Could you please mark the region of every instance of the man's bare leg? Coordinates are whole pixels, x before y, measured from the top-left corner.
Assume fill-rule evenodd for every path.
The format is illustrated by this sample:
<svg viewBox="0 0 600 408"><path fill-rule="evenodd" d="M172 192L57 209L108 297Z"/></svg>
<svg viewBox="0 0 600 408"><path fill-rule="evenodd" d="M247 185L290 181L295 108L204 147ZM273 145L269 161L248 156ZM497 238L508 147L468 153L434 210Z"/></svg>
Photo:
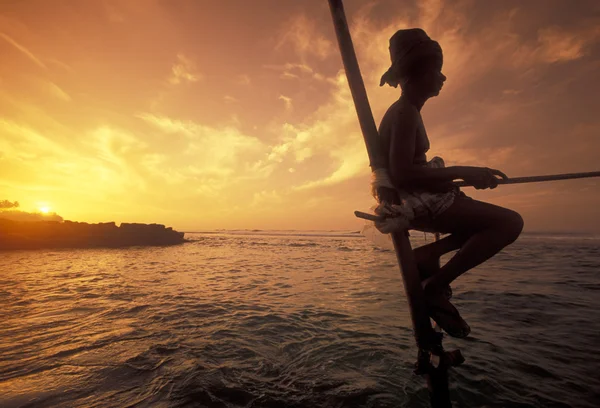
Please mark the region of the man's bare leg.
<svg viewBox="0 0 600 408"><path fill-rule="evenodd" d="M490 258L515 240L521 232L523 225L522 218L516 212L500 207L474 200L458 197L451 207L432 221L432 229L445 233L453 234L444 239L423 247L417 254L417 262L429 266L435 263L439 265L439 256L456 249L461 248L443 267L420 272L431 275L424 279L423 286L428 305L430 316L448 333L454 337L462 338L467 337L471 330L458 311L449 301L449 296L444 293L452 281L465 272Z"/></svg>
<svg viewBox="0 0 600 408"><path fill-rule="evenodd" d="M420 273L421 281L428 278L440 270L440 257L455 250L460 249L470 236L468 235L455 233L436 241L422 246L415 249L414 251L416 262Z"/></svg>
<svg viewBox="0 0 600 408"><path fill-rule="evenodd" d="M427 292L437 292L467 271L489 259L505 247L515 241L523 229L523 220L519 214L511 210L480 201L458 197L450 208L436 218L433 222L435 229L441 232L458 234L456 239L439 245L439 249L447 249L459 244L459 237L468 237L462 244L459 251L435 274L424 280L424 287Z"/></svg>

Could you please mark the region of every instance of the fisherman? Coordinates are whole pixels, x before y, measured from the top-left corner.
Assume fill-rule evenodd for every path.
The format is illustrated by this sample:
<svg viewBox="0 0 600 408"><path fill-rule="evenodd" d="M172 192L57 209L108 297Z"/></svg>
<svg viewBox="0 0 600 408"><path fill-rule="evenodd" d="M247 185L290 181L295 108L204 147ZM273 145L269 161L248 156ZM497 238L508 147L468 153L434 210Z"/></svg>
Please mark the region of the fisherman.
<svg viewBox="0 0 600 408"><path fill-rule="evenodd" d="M451 182L461 179L478 189L495 188L498 184L498 177L507 178L501 171L484 167L458 166L444 167L440 158L427 162L426 154L431 146L420 113L427 99L438 96L447 77L442 72L443 57L441 48L438 42L431 40L424 30L416 28L399 30L390 39L391 68L381 77L381 85L401 86L401 97L389 107L382 120L379 129L380 140L388 161L387 168L392 183L402 198L416 198L424 213L411 221L410 229L448 234L445 238L417 248L414 251L423 286L426 304L431 318L451 336L461 338L468 336L470 328L449 300L451 296L450 283L467 271L489 259L517 239L523 229L523 219L517 212L491 204L469 198ZM440 267L440 256L455 250L459 250L446 264Z"/></svg>

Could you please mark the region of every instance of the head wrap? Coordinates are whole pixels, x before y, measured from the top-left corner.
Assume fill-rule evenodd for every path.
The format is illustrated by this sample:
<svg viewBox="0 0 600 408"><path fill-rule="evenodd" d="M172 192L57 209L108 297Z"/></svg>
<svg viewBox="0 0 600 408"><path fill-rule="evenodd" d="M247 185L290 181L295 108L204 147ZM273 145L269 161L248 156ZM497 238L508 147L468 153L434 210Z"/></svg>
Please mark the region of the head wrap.
<svg viewBox="0 0 600 408"><path fill-rule="evenodd" d="M438 42L431 40L425 31L419 28L405 29L397 31L390 39L390 44L389 48L392 65L381 78L380 85L388 84L394 87L404 83L420 68L422 63L427 59L433 60L441 66L443 62L443 57L442 50Z"/></svg>

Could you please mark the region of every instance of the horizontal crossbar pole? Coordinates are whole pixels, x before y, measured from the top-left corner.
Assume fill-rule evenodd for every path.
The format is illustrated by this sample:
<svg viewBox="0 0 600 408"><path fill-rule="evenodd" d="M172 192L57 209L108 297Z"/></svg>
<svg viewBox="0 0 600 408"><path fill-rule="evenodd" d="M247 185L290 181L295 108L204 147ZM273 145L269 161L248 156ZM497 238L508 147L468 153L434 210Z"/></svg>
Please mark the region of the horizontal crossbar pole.
<svg viewBox="0 0 600 408"><path fill-rule="evenodd" d="M498 179L498 184L517 184L538 182L555 181L572 179L576 179L596 177L600 177L600 170L595 172L571 173L552 175L534 176L520 177L510 178L506 180L502 179ZM460 187L471 187L473 186L463 181L459 182L454 183Z"/></svg>

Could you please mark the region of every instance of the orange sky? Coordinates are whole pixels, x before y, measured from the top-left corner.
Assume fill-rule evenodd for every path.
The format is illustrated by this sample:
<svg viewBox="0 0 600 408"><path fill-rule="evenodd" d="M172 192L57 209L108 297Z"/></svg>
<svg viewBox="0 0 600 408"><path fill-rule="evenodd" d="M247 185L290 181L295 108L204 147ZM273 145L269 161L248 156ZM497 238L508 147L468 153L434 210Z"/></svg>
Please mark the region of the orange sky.
<svg viewBox="0 0 600 408"><path fill-rule="evenodd" d="M367 210L374 202L369 193L370 170L364 145L343 71L326 1L97 0L0 0L0 199L19 200L22 210L33 211L46 204L66 219L82 221L161 222L182 230L225 228L298 229L358 229L363 223L352 216L355 209ZM600 170L600 119L598 115L600 88L600 2L594 0L477 1L473 0L351 1L344 3L376 122L399 95L399 89L378 87L379 78L389 65L388 38L399 28L422 27L443 47L447 80L440 96L428 102L422 112L432 145L430 154L444 157L448 165L479 165L498 168L511 176L517 176ZM600 184L598 179L498 187L495 191L466 190L471 196L515 209L523 214L527 230L600 231Z"/></svg>

